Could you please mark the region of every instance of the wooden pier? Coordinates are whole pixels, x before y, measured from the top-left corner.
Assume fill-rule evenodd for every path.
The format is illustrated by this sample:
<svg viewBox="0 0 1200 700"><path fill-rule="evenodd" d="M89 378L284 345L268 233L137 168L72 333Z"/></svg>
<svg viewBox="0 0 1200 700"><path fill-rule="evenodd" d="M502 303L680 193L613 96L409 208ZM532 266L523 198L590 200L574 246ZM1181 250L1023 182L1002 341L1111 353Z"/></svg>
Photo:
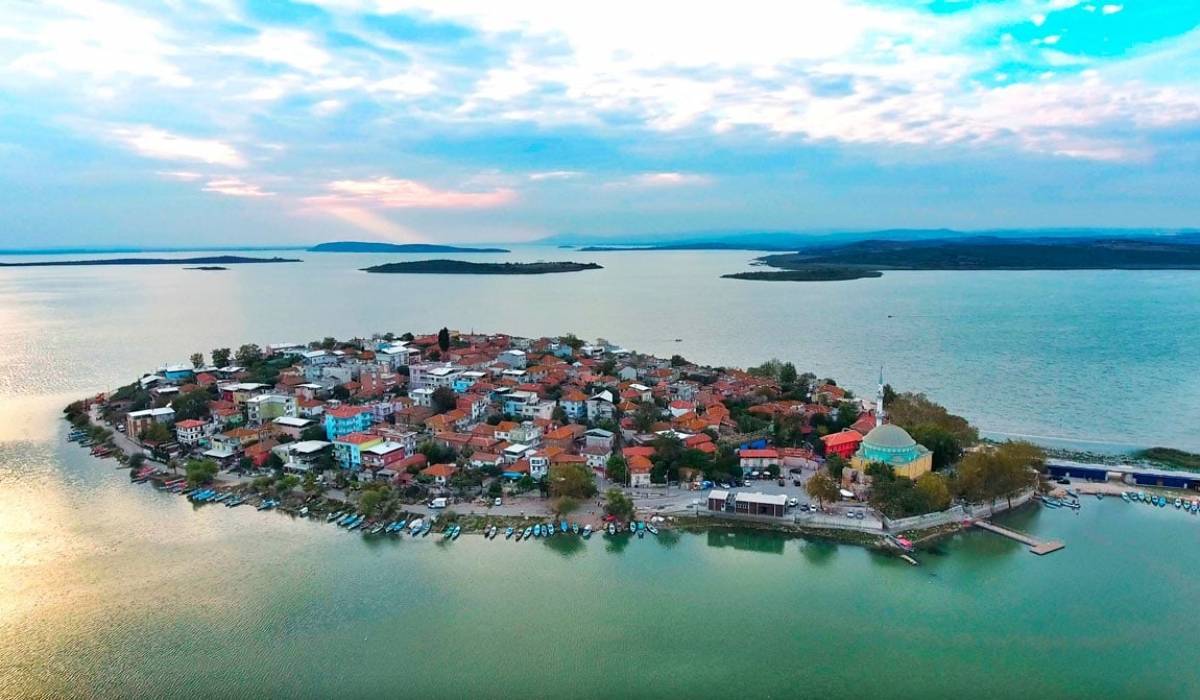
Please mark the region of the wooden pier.
<svg viewBox="0 0 1200 700"><path fill-rule="evenodd" d="M975 526L1019 542L1028 546L1031 552L1038 555L1048 554L1064 548L1065 544L1058 540L1041 541L1029 535L982 520L974 521Z"/></svg>

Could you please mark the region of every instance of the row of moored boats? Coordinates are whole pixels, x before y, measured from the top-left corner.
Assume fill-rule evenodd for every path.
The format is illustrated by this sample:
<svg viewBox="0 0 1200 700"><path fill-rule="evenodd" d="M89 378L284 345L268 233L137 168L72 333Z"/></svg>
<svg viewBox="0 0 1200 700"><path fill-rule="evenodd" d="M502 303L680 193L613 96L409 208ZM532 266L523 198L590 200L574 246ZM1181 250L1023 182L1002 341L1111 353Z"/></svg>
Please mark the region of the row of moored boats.
<svg viewBox="0 0 1200 700"><path fill-rule="evenodd" d="M1148 494L1143 491L1125 491L1120 495L1124 501L1132 503L1144 503L1158 507L1165 507L1172 504L1169 498L1160 495ZM1200 499L1187 500L1177 497L1173 501L1173 506L1177 509L1195 514L1200 514Z"/></svg>

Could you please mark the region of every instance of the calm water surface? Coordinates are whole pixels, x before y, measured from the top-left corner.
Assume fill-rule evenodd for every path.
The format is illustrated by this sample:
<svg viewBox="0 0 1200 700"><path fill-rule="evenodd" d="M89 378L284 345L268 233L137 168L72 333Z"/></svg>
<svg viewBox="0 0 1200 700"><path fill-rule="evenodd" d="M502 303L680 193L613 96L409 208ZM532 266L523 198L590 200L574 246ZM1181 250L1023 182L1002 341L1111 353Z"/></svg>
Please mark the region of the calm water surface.
<svg viewBox="0 0 1200 700"><path fill-rule="evenodd" d="M855 548L748 534L683 535L672 539L531 543L423 540L373 543L320 524L250 510L200 506L129 483L125 474L65 443L57 411L67 399L133 379L140 370L220 345L451 327L521 333L601 335L631 347L713 363L747 364L778 355L869 392L880 360L897 386L927 391L990 430L1198 448L1196 323L1200 286L1194 273L888 273L883 279L820 285L752 284L715 278L746 266L748 254L678 253L639 257L551 250L522 257L595 259L607 269L573 275L522 278L369 276L355 269L396 256L306 255L303 265L247 267L207 274L160 267L0 270L0 697L475 696L641 697L747 695L1200 697L1200 676L1192 652L1200 594L1200 518L1107 500L1085 502L1083 512L1029 511L1009 518L1016 527L1067 541L1067 549L1042 559L990 534L964 534L923 555L920 569Z"/></svg>

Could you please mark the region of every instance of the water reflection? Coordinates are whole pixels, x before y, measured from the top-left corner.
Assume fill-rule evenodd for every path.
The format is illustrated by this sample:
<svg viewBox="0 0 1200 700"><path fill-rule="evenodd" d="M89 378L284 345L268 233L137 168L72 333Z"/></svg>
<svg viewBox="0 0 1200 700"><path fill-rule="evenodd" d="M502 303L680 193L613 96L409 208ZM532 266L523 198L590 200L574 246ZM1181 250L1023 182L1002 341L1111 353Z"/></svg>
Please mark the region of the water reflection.
<svg viewBox="0 0 1200 700"><path fill-rule="evenodd" d="M656 538L663 547L668 549L673 548L679 543L681 536L679 532L671 529L663 529Z"/></svg>
<svg viewBox="0 0 1200 700"><path fill-rule="evenodd" d="M555 552L565 557L572 557L584 550L584 543L581 537L565 535L563 536L555 536L544 540L545 546Z"/></svg>
<svg viewBox="0 0 1200 700"><path fill-rule="evenodd" d="M811 564L818 565L826 565L830 563L838 549L838 545L832 542L820 540L806 540L801 547L801 553L806 560Z"/></svg>
<svg viewBox="0 0 1200 700"><path fill-rule="evenodd" d="M605 544L605 551L611 553L622 553L628 546L633 536L626 534L606 535L603 536Z"/></svg>
<svg viewBox="0 0 1200 700"><path fill-rule="evenodd" d="M711 547L729 547L734 549L764 553L783 554L786 541L784 536L774 533L743 530L708 530L707 535L707 544Z"/></svg>

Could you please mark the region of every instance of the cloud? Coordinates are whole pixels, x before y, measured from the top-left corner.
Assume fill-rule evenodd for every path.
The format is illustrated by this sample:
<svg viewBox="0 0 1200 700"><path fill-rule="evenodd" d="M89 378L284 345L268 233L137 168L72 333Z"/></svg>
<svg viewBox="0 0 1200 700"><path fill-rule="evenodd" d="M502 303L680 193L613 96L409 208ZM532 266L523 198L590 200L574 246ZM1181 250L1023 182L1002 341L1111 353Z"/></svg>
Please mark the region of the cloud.
<svg viewBox="0 0 1200 700"><path fill-rule="evenodd" d="M111 3L92 0L73 1L23 4L12 3L0 17L9 26L21 29L13 32L13 45L30 44L35 48L17 56L9 66L12 70L46 78L56 77L61 73L82 73L102 82L122 78L145 78L172 87L190 86L193 82L171 59L177 52L173 45L177 37L162 22Z"/></svg>
<svg viewBox="0 0 1200 700"><path fill-rule="evenodd" d="M324 49L314 45L314 37L305 31L287 29L269 28L261 31L250 41L213 47L213 51L220 54L247 57L267 63L282 65L307 73L313 74L321 72L332 60L332 56Z"/></svg>
<svg viewBox="0 0 1200 700"><path fill-rule="evenodd" d="M363 180L339 180L328 183L326 188L330 194L306 199L311 204L326 207L335 207L348 205L371 206L390 208L438 209L469 209L499 207L515 201L517 192L509 188L498 188L482 192L472 192L449 190L439 190L418 181L386 177Z"/></svg>
<svg viewBox="0 0 1200 700"><path fill-rule="evenodd" d="M275 193L262 190L260 186L246 182L236 177L221 178L209 180L203 187L203 191L238 197L262 197L273 196Z"/></svg>
<svg viewBox="0 0 1200 700"><path fill-rule="evenodd" d="M200 179L204 176L200 173L189 171L156 171L156 174L165 178L180 181L195 181Z"/></svg>
<svg viewBox="0 0 1200 700"><path fill-rule="evenodd" d="M551 171L537 172L528 174L528 179L532 181L561 180L581 177L584 173L580 171L566 170L555 170Z"/></svg>
<svg viewBox="0 0 1200 700"><path fill-rule="evenodd" d="M330 116L339 112L345 108L345 104L342 100L334 99L327 99L314 104L310 111L315 115L321 117Z"/></svg>
<svg viewBox="0 0 1200 700"><path fill-rule="evenodd" d="M708 176L688 173L674 172L649 172L638 174L609 184L616 186L651 187L676 187L708 184L711 180Z"/></svg>
<svg viewBox="0 0 1200 700"><path fill-rule="evenodd" d="M1104 15L1108 15L1115 14L1120 12L1124 9L1123 5L1115 4L1106 4L1101 7L1101 11Z"/></svg>
<svg viewBox="0 0 1200 700"><path fill-rule="evenodd" d="M232 146L219 140L191 138L177 135L151 126L118 127L109 132L111 136L145 157L165 160L190 161L241 168L246 162L243 156Z"/></svg>

